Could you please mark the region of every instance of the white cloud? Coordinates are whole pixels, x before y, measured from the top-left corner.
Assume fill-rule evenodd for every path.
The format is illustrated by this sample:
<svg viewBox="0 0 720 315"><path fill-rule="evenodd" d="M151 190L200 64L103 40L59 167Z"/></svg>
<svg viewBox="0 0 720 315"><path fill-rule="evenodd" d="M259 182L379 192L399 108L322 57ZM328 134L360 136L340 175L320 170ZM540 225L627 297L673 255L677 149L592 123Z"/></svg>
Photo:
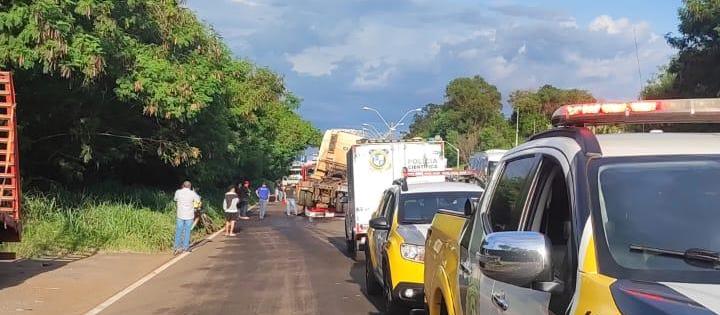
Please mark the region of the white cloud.
<svg viewBox="0 0 720 315"><path fill-rule="evenodd" d="M352 86L361 87L380 87L386 85L394 74L398 72L399 68L420 67L426 66L435 60L440 52L447 47L459 45L479 40L489 42L494 41L496 34L494 29L487 29L467 31L455 30L449 32L445 29L432 27L418 28L403 27L377 22L365 24L347 34L342 43L330 45L308 47L296 54L290 54L285 57L292 66L292 70L300 74L315 76L329 76L338 69L340 64L359 64L356 68L356 76Z"/></svg>
<svg viewBox="0 0 720 315"><path fill-rule="evenodd" d="M527 43L523 43L523 45L518 49L517 54L520 55L525 55L527 52Z"/></svg>
<svg viewBox="0 0 720 315"><path fill-rule="evenodd" d="M229 0L232 2L242 4L247 6L254 7L259 6L259 3L249 0Z"/></svg>
<svg viewBox="0 0 720 315"><path fill-rule="evenodd" d="M566 28L572 29L576 29L579 27L575 18L574 17L570 17L570 18L563 20L562 20L558 22L561 27Z"/></svg>
<svg viewBox="0 0 720 315"><path fill-rule="evenodd" d="M442 100L445 85L455 77L480 75L500 89L504 96L514 89L536 88L544 83L560 87L588 89L599 98L631 98L637 95L640 84L635 49L634 34L637 38L641 72L646 79L661 65L666 63L673 51L658 34L666 32L642 20L600 15L588 22L579 22L570 14L541 5L483 6L474 1L441 2L424 0L393 1L393 6L378 0L344 1L322 0L295 1L239 0L213 2L190 0L211 14L200 17L214 24L238 55L249 58L283 73L290 89L303 98L308 112L318 113L331 104L386 103L394 110L401 106L413 106Z"/></svg>
<svg viewBox="0 0 720 315"><path fill-rule="evenodd" d="M628 33L632 34L634 28L636 32L640 31L644 31L648 29L648 25L646 22L642 22L634 24L630 22L630 20L626 18L622 18L614 19L607 15L602 15L595 18L589 25L589 30L594 32L603 31L609 34L613 34Z"/></svg>

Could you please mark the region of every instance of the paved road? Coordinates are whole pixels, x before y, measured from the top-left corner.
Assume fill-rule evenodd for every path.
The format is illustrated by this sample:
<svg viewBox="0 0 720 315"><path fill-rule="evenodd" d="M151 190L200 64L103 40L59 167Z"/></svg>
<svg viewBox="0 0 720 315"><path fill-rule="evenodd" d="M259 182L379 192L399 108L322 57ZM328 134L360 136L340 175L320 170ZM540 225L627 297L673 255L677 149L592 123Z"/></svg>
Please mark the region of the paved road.
<svg viewBox="0 0 720 315"><path fill-rule="evenodd" d="M237 237L227 238L220 236L210 242L200 245L188 256L105 310L102 314L323 314L381 314L381 301L376 298L370 300L363 294L364 280L364 262L361 254L357 262L346 256L341 250L344 246L343 219L326 219L311 224L304 217L288 217L281 213L277 206L272 206L264 221L258 221L257 216L242 223Z"/></svg>

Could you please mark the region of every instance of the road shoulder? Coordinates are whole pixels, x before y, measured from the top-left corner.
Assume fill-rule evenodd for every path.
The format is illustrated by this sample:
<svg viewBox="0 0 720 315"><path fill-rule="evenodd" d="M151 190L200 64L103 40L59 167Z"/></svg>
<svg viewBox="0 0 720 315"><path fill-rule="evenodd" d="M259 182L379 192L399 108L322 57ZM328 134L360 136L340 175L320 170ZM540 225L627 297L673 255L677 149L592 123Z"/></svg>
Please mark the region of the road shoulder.
<svg viewBox="0 0 720 315"><path fill-rule="evenodd" d="M30 312L34 314L58 314L60 309L62 314L82 314L104 300L131 284L151 271L169 260L172 257L168 254L104 253L72 261L56 260L28 260L0 263L0 314L18 314Z"/></svg>

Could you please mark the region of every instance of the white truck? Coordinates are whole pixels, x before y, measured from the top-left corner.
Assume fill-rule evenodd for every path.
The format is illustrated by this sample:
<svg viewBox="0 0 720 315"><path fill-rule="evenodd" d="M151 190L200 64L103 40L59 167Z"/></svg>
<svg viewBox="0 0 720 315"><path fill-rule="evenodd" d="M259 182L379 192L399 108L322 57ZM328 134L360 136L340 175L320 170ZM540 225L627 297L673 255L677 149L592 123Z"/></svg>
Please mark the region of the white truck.
<svg viewBox="0 0 720 315"><path fill-rule="evenodd" d="M347 210L345 217L345 233L348 252L353 257L358 250L363 250L366 243L366 235L372 213L376 210L381 199L383 191L392 185L393 181L404 176L403 170L409 172L442 171L446 170L447 161L444 156L444 142L440 141L429 142L424 140L394 141L361 140L358 144L351 147L347 154L347 177L348 181Z"/></svg>
<svg viewBox="0 0 720 315"><path fill-rule="evenodd" d="M291 166L289 175L283 177L282 182L283 186L293 185L297 185L303 178L302 177L302 170L303 162L299 161L293 161Z"/></svg>
<svg viewBox="0 0 720 315"><path fill-rule="evenodd" d="M502 149L491 149L485 151L474 154L470 159L469 163L470 165L469 169L479 173L480 181L481 185L485 186L491 177L494 171L502 157L507 151Z"/></svg>

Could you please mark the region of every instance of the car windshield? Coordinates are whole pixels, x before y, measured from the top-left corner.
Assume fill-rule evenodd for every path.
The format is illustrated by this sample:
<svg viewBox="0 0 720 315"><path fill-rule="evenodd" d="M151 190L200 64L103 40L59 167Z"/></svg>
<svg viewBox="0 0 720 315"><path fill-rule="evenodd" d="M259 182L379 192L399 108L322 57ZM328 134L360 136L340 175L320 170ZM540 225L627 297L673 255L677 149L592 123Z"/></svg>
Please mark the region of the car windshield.
<svg viewBox="0 0 720 315"><path fill-rule="evenodd" d="M435 192L433 193L418 193L401 195L399 208L398 219L400 224L430 224L436 212L440 209L463 212L466 201L470 198L480 198L480 192Z"/></svg>
<svg viewBox="0 0 720 315"><path fill-rule="evenodd" d="M609 250L616 263L625 268L642 270L689 271L709 270L707 266L699 266L685 259L648 252L630 250L630 246L646 246L683 252L689 249L698 248L713 251L720 251L720 181L720 158L703 160L663 161L656 159L651 161L605 164L599 168L598 177L599 201L603 225Z"/></svg>

